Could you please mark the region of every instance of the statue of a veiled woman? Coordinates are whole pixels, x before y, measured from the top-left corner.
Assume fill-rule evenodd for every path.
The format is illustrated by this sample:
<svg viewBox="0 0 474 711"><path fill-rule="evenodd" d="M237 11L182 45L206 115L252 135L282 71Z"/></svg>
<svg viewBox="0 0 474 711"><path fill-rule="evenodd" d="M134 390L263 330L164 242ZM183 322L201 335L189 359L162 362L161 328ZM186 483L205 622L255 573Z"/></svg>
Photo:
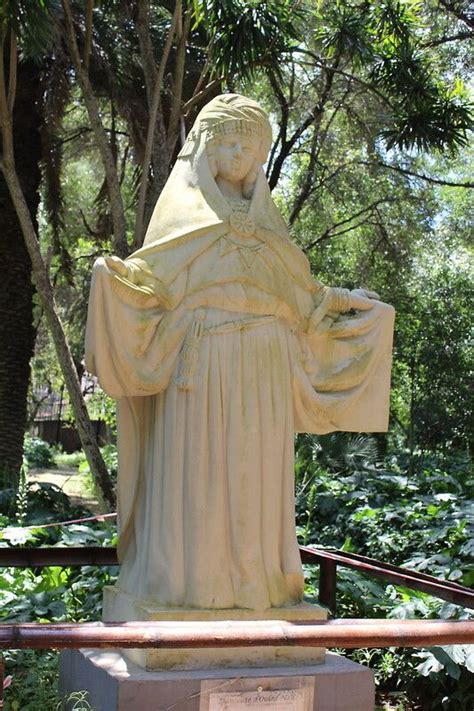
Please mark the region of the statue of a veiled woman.
<svg viewBox="0 0 474 711"><path fill-rule="evenodd" d="M262 609L290 606L303 600L303 575L295 533L293 440L295 432L384 431L387 425L394 308L378 301L376 293L325 287L312 278L307 258L288 236L287 229L271 197L262 168L272 141L269 119L256 102L231 93L214 98L198 116L156 206L142 248L124 261L111 256L96 261L91 291L86 344L87 365L109 395L117 399L119 463L118 497L120 574L117 586L135 599L172 607Z"/></svg>

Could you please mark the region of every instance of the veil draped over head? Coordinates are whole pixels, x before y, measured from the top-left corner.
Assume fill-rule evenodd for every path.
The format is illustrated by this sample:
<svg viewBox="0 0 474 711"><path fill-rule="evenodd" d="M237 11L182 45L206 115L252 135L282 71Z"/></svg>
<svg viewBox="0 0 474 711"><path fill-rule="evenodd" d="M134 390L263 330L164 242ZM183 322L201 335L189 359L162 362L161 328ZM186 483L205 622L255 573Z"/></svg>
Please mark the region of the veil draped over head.
<svg viewBox="0 0 474 711"><path fill-rule="evenodd" d="M153 272L166 283L172 281L180 270L193 260L214 241L227 231L232 212L232 206L219 190L210 167L206 145L214 138L236 132L256 136L260 141L259 162L263 165L270 149L272 138L271 128L267 115L254 100L235 94L226 94L215 98L201 110L185 142L172 171L155 207L145 238L143 247L131 255L131 259L140 258L153 263ZM306 259L290 239L284 222L272 199L264 171L259 167L248 215L259 231L259 235L271 241L271 247L289 266L295 279L307 288L314 288ZM178 244L184 248L176 260L170 248L175 248Z"/></svg>

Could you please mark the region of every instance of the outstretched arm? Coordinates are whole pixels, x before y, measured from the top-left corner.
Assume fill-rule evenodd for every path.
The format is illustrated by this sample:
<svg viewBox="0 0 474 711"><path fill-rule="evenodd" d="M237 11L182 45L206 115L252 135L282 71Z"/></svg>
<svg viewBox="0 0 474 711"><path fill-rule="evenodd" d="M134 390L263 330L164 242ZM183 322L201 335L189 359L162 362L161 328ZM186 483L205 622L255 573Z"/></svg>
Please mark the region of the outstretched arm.
<svg viewBox="0 0 474 711"><path fill-rule="evenodd" d="M310 317L309 331L316 329L323 319L327 316L335 318L340 314L353 310L364 311L373 308L373 299L380 299L377 293L363 289L348 290L348 289L333 287L326 287L324 291L324 295L321 301Z"/></svg>

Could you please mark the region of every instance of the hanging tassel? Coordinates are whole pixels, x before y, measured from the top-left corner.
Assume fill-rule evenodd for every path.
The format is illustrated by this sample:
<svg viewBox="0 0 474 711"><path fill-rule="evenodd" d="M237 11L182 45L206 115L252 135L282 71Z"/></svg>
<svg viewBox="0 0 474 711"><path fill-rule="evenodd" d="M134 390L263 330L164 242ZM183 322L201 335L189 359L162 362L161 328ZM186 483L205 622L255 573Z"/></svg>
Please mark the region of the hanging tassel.
<svg viewBox="0 0 474 711"><path fill-rule="evenodd" d="M180 353L177 375L175 377L175 382L179 389L184 390L188 390L192 389L197 362L199 355L199 345L204 332L204 314L196 313L195 317L189 329Z"/></svg>

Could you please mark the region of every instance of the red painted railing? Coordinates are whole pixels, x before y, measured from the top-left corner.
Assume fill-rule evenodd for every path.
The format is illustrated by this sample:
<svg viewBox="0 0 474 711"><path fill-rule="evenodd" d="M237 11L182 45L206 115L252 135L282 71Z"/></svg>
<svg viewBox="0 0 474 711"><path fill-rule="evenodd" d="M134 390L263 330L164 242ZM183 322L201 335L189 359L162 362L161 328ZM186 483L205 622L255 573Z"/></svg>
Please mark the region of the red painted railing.
<svg viewBox="0 0 474 711"><path fill-rule="evenodd" d="M247 646L290 646L341 647L345 648L406 646L411 647L474 643L474 620L426 620L344 619L290 625L278 621L254 622L231 622L221 623L179 622L173 630L159 622L56 624L27 623L23 624L0 624L0 649L88 647L152 647L171 648ZM303 563L320 565L319 601L336 614L337 567L342 566L432 595L465 607L474 607L474 591L461 585L355 554L300 546ZM109 547L53 547L49 548L0 548L0 566L23 567L105 565L118 565L116 549ZM0 707L2 707L4 665L0 655Z"/></svg>

